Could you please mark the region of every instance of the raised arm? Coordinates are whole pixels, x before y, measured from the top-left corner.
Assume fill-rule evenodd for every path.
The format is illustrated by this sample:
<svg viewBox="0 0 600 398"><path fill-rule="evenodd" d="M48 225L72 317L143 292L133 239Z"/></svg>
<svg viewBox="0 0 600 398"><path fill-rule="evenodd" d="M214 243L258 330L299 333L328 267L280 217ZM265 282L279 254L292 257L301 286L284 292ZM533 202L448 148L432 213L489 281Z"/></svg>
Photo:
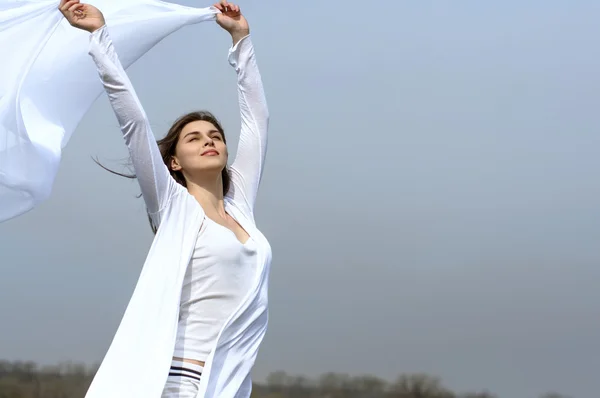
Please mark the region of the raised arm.
<svg viewBox="0 0 600 398"><path fill-rule="evenodd" d="M148 120L130 81L119 60L108 33L108 29L105 25L91 34L89 52L97 66L99 75L119 124L126 144L128 148L135 172L149 213L155 213L163 209L172 195L176 192L177 184L170 174L163 160Z"/></svg>
<svg viewBox="0 0 600 398"><path fill-rule="evenodd" d="M176 191L178 185L172 177L163 161L155 138L150 127L149 122L129 79L121 64L113 46L108 30L101 12L93 6L75 1L62 1L59 7L72 26L91 32L89 52L96 65L98 72L119 124L131 157L134 169L149 213L153 214L163 209L169 199Z"/></svg>
<svg viewBox="0 0 600 398"><path fill-rule="evenodd" d="M235 70L237 74L238 98L241 117L241 128L239 142L235 159L230 168L232 184L229 195L237 204L245 207L248 211L253 212L254 206L262 175L267 149L267 136L269 121L269 113L266 99L247 22L240 12L239 7L230 3L228 9L224 9L226 1L214 5L223 13L217 16L217 22L232 35L233 45L229 52L228 62Z"/></svg>

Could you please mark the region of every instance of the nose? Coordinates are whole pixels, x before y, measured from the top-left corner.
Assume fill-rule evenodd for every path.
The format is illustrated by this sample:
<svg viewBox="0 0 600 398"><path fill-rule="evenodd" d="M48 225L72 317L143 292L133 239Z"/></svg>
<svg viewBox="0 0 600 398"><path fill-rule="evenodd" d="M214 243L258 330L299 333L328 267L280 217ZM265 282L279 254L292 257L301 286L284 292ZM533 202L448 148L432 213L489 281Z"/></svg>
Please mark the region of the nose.
<svg viewBox="0 0 600 398"><path fill-rule="evenodd" d="M204 144L205 148L207 146L214 146L214 141L211 137L207 137Z"/></svg>

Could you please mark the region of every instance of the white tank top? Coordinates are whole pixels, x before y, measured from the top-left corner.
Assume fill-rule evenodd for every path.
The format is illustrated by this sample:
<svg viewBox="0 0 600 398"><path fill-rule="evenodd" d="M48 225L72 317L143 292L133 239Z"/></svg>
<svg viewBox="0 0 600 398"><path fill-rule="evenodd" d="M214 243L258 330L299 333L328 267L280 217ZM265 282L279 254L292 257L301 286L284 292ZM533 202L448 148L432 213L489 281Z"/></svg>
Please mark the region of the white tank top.
<svg viewBox="0 0 600 398"><path fill-rule="evenodd" d="M179 322L174 357L205 361L213 348L220 330L225 322L242 301L251 286L257 259L256 245L251 237L246 243L241 243L232 231L205 216L205 221L198 235L194 251L184 278L181 296Z"/></svg>

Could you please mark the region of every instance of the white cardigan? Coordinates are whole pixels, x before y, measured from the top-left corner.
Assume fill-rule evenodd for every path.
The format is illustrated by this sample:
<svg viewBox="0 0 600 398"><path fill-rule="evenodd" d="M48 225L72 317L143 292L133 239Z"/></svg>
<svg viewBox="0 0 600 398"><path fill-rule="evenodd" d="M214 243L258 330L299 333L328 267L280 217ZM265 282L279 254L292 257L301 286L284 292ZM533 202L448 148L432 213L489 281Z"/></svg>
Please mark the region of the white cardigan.
<svg viewBox="0 0 600 398"><path fill-rule="evenodd" d="M162 160L147 118L114 49L106 26L91 34L89 50L121 127L150 216L159 227L132 297L110 347L87 393L86 398L159 398L167 378L175 344L182 282L205 214L196 199L172 179ZM215 347L208 358L201 378L199 398L246 398L250 396L252 385L250 374L267 327L268 313L267 308L268 278L271 260L271 249L266 239L255 225L253 210L265 159L269 114L250 36L246 36L229 51L229 62L237 72L239 97L242 125L236 158L231 167L232 187L225 199L225 209L249 234L258 244L258 264L251 289L241 304L225 323L219 334Z"/></svg>

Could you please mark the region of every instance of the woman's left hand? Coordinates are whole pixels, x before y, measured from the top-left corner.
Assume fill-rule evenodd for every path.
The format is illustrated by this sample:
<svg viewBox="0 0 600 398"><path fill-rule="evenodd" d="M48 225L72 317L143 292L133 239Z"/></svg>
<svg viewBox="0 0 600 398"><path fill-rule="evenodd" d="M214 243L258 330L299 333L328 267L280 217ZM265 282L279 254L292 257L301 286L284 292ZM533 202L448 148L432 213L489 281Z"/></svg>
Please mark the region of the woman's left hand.
<svg viewBox="0 0 600 398"><path fill-rule="evenodd" d="M213 5L221 12L216 17L217 23L224 29L230 33L235 40L236 37L241 38L249 33L249 25L246 19L242 14L238 5L229 2L225 0L220 0L220 2Z"/></svg>

